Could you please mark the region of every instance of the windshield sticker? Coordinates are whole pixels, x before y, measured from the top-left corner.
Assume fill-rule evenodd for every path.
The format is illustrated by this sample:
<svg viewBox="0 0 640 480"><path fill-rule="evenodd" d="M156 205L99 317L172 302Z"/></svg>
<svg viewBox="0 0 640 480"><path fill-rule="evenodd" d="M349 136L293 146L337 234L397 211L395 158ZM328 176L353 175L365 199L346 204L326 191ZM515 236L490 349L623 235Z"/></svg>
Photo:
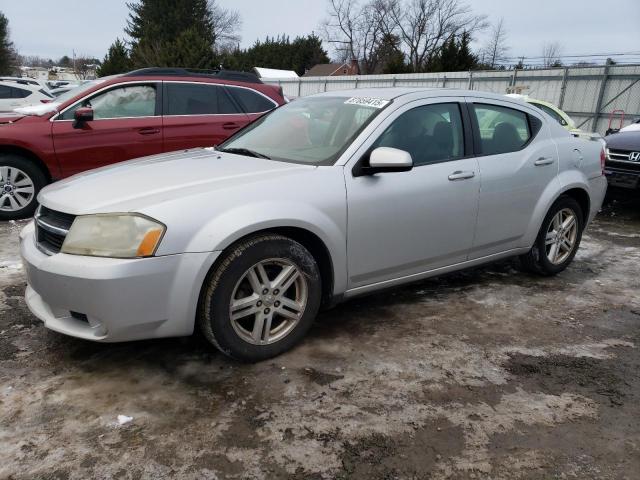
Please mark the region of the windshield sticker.
<svg viewBox="0 0 640 480"><path fill-rule="evenodd" d="M379 99L381 98L367 97L353 97L349 99L343 103L351 105L365 106L379 109L385 107L389 102L389 100Z"/></svg>

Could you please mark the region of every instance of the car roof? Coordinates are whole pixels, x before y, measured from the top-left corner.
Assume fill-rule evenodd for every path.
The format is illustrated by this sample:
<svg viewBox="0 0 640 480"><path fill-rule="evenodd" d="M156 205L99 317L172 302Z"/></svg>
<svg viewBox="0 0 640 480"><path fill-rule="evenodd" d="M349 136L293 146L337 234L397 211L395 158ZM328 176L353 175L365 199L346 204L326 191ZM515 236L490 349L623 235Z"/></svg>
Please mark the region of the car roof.
<svg viewBox="0 0 640 480"><path fill-rule="evenodd" d="M12 80L4 81L5 80L0 80L0 85L10 87L17 88L21 88L33 91L39 91L40 87L37 85L28 84L24 83L19 83Z"/></svg>
<svg viewBox="0 0 640 480"><path fill-rule="evenodd" d="M369 97L378 98L384 100L394 100L398 98L407 96L409 100L425 98L446 97L465 97L491 99L506 101L511 101L518 104L525 104L521 100L512 98L506 98L505 95L486 92L462 89L444 88L395 87L379 87L377 88L363 88L332 91L318 94L315 96L340 97L348 98L353 97Z"/></svg>

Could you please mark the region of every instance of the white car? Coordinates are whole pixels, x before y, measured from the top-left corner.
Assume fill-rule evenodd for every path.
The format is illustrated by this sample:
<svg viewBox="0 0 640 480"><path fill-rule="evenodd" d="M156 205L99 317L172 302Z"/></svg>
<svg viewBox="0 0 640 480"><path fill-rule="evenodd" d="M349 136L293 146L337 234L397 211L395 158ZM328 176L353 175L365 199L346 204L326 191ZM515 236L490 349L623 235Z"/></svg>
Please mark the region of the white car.
<svg viewBox="0 0 640 480"><path fill-rule="evenodd" d="M19 83L23 85L27 85L33 88L42 89L48 92L50 91L50 86L46 82L28 77L19 77L5 76L0 78L0 82L12 82Z"/></svg>
<svg viewBox="0 0 640 480"><path fill-rule="evenodd" d="M54 98L49 92L35 86L28 85L11 81L0 81L0 112L10 112L17 108L49 102Z"/></svg>
<svg viewBox="0 0 640 480"><path fill-rule="evenodd" d="M620 133L621 132L640 131L640 118L639 118L632 123L620 129Z"/></svg>

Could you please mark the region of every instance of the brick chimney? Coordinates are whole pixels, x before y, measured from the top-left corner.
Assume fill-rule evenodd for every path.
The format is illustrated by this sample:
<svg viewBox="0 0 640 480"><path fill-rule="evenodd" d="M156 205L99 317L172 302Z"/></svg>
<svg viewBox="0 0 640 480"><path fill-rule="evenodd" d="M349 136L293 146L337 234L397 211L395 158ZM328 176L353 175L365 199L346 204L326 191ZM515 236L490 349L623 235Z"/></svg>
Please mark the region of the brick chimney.
<svg viewBox="0 0 640 480"><path fill-rule="evenodd" d="M354 58L352 58L350 62L350 73L353 75L358 74L359 69L358 60Z"/></svg>

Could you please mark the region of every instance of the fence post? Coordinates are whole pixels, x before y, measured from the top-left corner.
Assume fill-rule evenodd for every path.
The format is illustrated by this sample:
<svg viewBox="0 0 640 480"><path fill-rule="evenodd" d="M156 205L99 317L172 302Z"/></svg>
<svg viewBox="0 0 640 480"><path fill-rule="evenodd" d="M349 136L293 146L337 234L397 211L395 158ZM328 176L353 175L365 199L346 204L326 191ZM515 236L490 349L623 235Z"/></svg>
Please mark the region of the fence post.
<svg viewBox="0 0 640 480"><path fill-rule="evenodd" d="M354 89L357 89L358 87L358 82L359 78L360 77L356 76L355 81Z"/></svg>
<svg viewBox="0 0 640 480"><path fill-rule="evenodd" d="M604 97L605 92L607 85L609 77L609 65L605 65L603 75L597 102L592 122L592 126L591 130L595 132L597 127L597 124Z"/></svg>
<svg viewBox="0 0 640 480"><path fill-rule="evenodd" d="M517 75L518 69L514 69L514 72L511 78L511 87L515 87L517 80Z"/></svg>
<svg viewBox="0 0 640 480"><path fill-rule="evenodd" d="M446 86L447 78L445 74L443 77L442 86L442 88L446 88Z"/></svg>
<svg viewBox="0 0 640 480"><path fill-rule="evenodd" d="M558 106L561 110L563 107L565 96L565 94L567 85L569 68L565 66L564 70L562 82L561 86L561 90L559 102Z"/></svg>
<svg viewBox="0 0 640 480"><path fill-rule="evenodd" d="M396 83L397 79L395 75L393 78L392 86L395 87L396 85Z"/></svg>
<svg viewBox="0 0 640 480"><path fill-rule="evenodd" d="M471 71L469 71L468 85L467 89L470 90L474 89L473 88L473 72Z"/></svg>
<svg viewBox="0 0 640 480"><path fill-rule="evenodd" d="M327 92L327 84L328 80L326 76L325 78L324 85L324 92Z"/></svg>
<svg viewBox="0 0 640 480"><path fill-rule="evenodd" d="M302 96L301 95L301 87L302 81L300 78L298 81L298 97Z"/></svg>

